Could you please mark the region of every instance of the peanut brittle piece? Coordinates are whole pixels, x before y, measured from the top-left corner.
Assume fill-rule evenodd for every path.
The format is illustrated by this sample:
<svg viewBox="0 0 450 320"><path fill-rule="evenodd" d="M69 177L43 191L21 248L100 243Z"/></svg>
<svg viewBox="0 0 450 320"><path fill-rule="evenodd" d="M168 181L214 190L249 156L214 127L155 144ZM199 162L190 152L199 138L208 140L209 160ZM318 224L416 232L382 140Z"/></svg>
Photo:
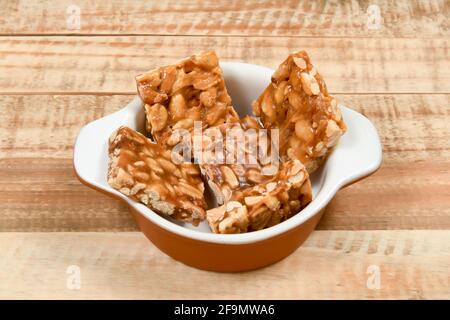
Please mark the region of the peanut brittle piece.
<svg viewBox="0 0 450 320"><path fill-rule="evenodd" d="M199 55L195 55L182 60L176 64L160 68L147 72L136 77L137 87L139 94L145 105L147 131L151 133L155 141L171 146L179 142L171 136L175 129L183 129L192 130L195 121L201 121L203 128L217 125L221 123L238 120L238 116L231 104L231 99L227 92L221 69L218 62L218 58L214 50Z"/></svg>
<svg viewBox="0 0 450 320"><path fill-rule="evenodd" d="M299 160L290 160L282 164L280 171L271 179L265 183L234 191L230 201L219 207L207 211L207 219L212 230L216 233L226 234L235 233L241 233L263 229L277 224L296 214L312 200L312 191L308 173L303 165Z"/></svg>
<svg viewBox="0 0 450 320"><path fill-rule="evenodd" d="M338 142L341 136L345 133L346 129L341 113L334 98L329 95L325 84L321 76L311 62L306 52L301 51L290 55L278 68L274 73L270 84L254 103L253 108L255 115L261 117L264 128L279 128L280 146L280 156L282 160L291 159L298 159L306 166L309 173L317 169Z"/></svg>
<svg viewBox="0 0 450 320"><path fill-rule="evenodd" d="M278 173L279 160L277 151L272 153L273 148L271 148L273 144L272 137L267 134L267 130L263 129L255 118L247 116L237 122L231 123L225 123L205 131L203 138L208 142L203 146L202 161L199 161L202 174L215 196L218 204L222 204L230 199L234 190L259 184L269 181L272 177ZM208 131L216 130L220 141L209 139ZM220 154L221 158L217 158L217 150ZM278 144L278 140L274 143ZM207 152L211 152L212 156Z"/></svg>
<svg viewBox="0 0 450 320"><path fill-rule="evenodd" d="M198 166L190 163L174 164L171 159L171 152L154 143L143 135L127 127L121 127L112 134L109 141L109 159L108 182L113 188L134 199L143 203L156 212L167 215L178 220L189 222L195 225L205 218L206 203L204 197L204 187Z"/></svg>

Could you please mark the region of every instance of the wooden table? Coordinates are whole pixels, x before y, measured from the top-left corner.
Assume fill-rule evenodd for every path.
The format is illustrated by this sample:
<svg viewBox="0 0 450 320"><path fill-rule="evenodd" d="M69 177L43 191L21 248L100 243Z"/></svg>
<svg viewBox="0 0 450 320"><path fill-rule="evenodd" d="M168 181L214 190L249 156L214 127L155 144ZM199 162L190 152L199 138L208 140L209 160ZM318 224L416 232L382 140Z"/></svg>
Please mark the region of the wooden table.
<svg viewBox="0 0 450 320"><path fill-rule="evenodd" d="M240 298L450 298L450 7L448 1L326 1L298 3L294 1L203 1L197 4L190 0L133 2L107 1L21 1L1 0L0 35L0 298ZM72 170L72 150L75 137L84 124L120 109L135 95L134 76L143 71L206 49L215 49L224 60L242 61L276 67L289 52L304 49L309 52L327 82L330 91L346 104L370 118L379 130L383 145L383 165L376 174L339 192L329 206L318 228L302 247L285 260L264 269L240 274L222 274L196 270L175 261L158 251L138 230L125 205L79 184ZM80 288L69 285L74 266L80 270ZM380 270L380 288L372 285L376 270ZM74 4L80 9L80 27L77 31L77 9ZM373 18L379 8L382 19Z"/></svg>

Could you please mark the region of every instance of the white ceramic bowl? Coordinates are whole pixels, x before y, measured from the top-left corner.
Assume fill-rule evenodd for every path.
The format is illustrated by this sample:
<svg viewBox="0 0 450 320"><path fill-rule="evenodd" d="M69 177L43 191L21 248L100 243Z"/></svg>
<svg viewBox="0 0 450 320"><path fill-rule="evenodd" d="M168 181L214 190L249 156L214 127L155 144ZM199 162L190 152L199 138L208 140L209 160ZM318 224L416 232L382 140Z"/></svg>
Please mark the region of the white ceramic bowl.
<svg viewBox="0 0 450 320"><path fill-rule="evenodd" d="M134 214L140 227L147 237L161 249L173 257L186 263L204 269L223 271L238 271L260 267L274 262L289 254L303 242L318 222L324 209L339 189L371 174L379 168L382 158L382 151L379 137L373 124L364 116L340 104L343 117L348 129L336 148L328 158L323 166L311 176L314 200L299 213L286 221L270 228L245 234L225 235L211 233L206 221L198 227L173 221L159 215L143 205L123 195L108 185L107 180L108 147L107 142L111 133L120 126L124 125L142 132L144 128L144 113L141 100L137 97L119 111L92 122L82 128L77 138L74 149L74 168L80 180L87 185L110 195L121 199L127 203ZM251 103L259 96L270 81L273 70L261 66L232 62L223 62L222 66L228 91L240 116L251 114ZM283 251L276 253L266 252L268 250ZM280 246L289 248L281 249Z"/></svg>

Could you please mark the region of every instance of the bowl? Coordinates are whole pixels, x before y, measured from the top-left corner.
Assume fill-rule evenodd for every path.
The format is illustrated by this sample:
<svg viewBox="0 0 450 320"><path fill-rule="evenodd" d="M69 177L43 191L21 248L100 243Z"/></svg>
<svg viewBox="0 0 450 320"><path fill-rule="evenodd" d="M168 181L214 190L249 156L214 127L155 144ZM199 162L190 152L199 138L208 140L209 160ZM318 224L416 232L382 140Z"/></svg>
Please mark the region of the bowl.
<svg viewBox="0 0 450 320"><path fill-rule="evenodd" d="M355 182L375 172L381 164L382 154L380 140L375 127L367 118L341 104L340 108L348 130L323 165L311 177L314 199L306 208L286 221L266 229L242 234L213 234L205 221L197 227L172 220L155 213L144 205L129 198L114 189L107 184L108 138L113 131L123 125L144 132L145 116L140 98L136 97L124 108L114 113L89 123L81 129L75 143L73 163L77 176L82 183L92 188L123 201L128 205L139 227L149 240L161 250L173 258L193 267L213 271L234 272L254 269L269 265L286 257L300 246L314 229L321 217L325 208L339 189ZM233 62L221 62L228 91L240 116L251 114L251 104L269 83L273 70L262 66Z"/></svg>

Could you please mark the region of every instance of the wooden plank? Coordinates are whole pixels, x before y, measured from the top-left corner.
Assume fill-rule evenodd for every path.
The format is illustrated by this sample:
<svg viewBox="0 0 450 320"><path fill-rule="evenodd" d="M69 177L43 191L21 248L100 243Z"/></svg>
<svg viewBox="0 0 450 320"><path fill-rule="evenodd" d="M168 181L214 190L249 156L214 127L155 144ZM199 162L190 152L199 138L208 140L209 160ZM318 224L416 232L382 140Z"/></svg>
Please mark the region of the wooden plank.
<svg viewBox="0 0 450 320"><path fill-rule="evenodd" d="M450 93L450 61L448 54L450 44L449 39L385 39L363 38L354 39L269 37L201 37L185 36L163 37L156 36L110 37L0 37L0 93L135 93L134 77L147 70L162 65L173 63L181 58L203 50L215 49L223 60L240 61L268 66L274 68L291 52L302 49L306 49L323 75L331 92L340 93Z"/></svg>
<svg viewBox="0 0 450 320"><path fill-rule="evenodd" d="M136 230L136 226L124 205L80 184L72 171L72 149L75 138L82 125L119 109L131 100L133 96L102 96L0 95L0 191L0 231L119 231ZM329 206L318 229L450 229L450 127L448 126L450 95L415 95L338 95L339 100L370 118L378 128L383 144L383 165L375 175L339 192Z"/></svg>
<svg viewBox="0 0 450 320"><path fill-rule="evenodd" d="M339 191L327 207L324 215L318 226L318 229L356 230L397 229L450 229L450 162L436 162L430 160L414 162L385 161L379 171L367 179Z"/></svg>
<svg viewBox="0 0 450 320"><path fill-rule="evenodd" d="M72 160L68 159L36 158L14 158L10 159L0 159L0 187L2 191L0 197L0 231L133 231L138 229L128 210L127 206L121 202L91 189L81 184L75 176L72 165Z"/></svg>
<svg viewBox="0 0 450 320"><path fill-rule="evenodd" d="M76 136L83 125L120 109L133 99L132 95L124 96L119 95L107 96L83 95L79 96L37 95L13 95L11 96L0 96L0 131L2 139L0 146L0 158L60 158L71 159Z"/></svg>
<svg viewBox="0 0 450 320"><path fill-rule="evenodd" d="M0 231L123 231L138 230L126 206L79 183L72 171L72 163L70 159L24 158L0 159L0 187L3 191L0 195ZM338 192L327 208L318 228L322 230L365 230L388 229L450 229L450 163L437 163L429 160L417 163L393 162L385 165L373 176Z"/></svg>
<svg viewBox="0 0 450 320"><path fill-rule="evenodd" d="M0 134L2 138L0 146L0 158L33 157L71 158L74 140L80 128L90 122L120 109L133 99L132 95L0 95ZM422 95L418 94L408 95L371 95L346 95L337 95L338 100L372 120L378 129L382 140L385 160L412 161L432 159L436 161L447 161L450 157L450 129L448 125L450 95L444 94Z"/></svg>
<svg viewBox="0 0 450 320"><path fill-rule="evenodd" d="M361 113L373 121L379 132L383 148L383 155L384 163L393 160L413 162L425 160L444 161L450 159L450 131L448 127L450 96L438 94L421 94L395 95L385 94L349 95L337 95L339 101L345 105Z"/></svg>
<svg viewBox="0 0 450 320"><path fill-rule="evenodd" d="M0 34L145 34L174 35L245 35L274 36L321 36L334 37L339 36L352 37L369 36L373 37L410 36L414 37L449 36L449 3L444 0L420 1L390 1L386 0L360 1L298 1L292 0L260 1L256 0L246 1L218 1L210 0L198 2L186 0L152 1L105 1L101 2L61 0L56 3L52 1L37 1L3 0L2 5L3 14L0 18ZM369 5L378 5L381 18L380 29L371 30L367 25L370 12ZM69 6L77 5L80 10L80 18L79 31L74 22L70 23L73 12Z"/></svg>
<svg viewBox="0 0 450 320"><path fill-rule="evenodd" d="M104 230L115 231L123 231L138 230L124 203L99 193L80 184L74 173L72 165L72 151L76 136L83 125L119 109L132 99L131 96L1 96L0 118L2 122L0 131L3 135L0 144L0 161L3 165L0 169L0 183L2 192L0 210L0 231L20 230L33 231L100 231Z"/></svg>
<svg viewBox="0 0 450 320"><path fill-rule="evenodd" d="M188 297L192 299L367 299L373 298L400 299L449 299L450 239L450 231L315 231L304 245L290 256L272 266L247 273L227 274L202 271L188 267L166 256L152 245L139 233L0 233L0 298L31 299L181 299ZM68 276L66 272L69 266L78 266L80 271L80 289L72 290L67 287ZM378 268L380 279L379 290L367 285L370 268ZM262 290L270 286L271 290Z"/></svg>

